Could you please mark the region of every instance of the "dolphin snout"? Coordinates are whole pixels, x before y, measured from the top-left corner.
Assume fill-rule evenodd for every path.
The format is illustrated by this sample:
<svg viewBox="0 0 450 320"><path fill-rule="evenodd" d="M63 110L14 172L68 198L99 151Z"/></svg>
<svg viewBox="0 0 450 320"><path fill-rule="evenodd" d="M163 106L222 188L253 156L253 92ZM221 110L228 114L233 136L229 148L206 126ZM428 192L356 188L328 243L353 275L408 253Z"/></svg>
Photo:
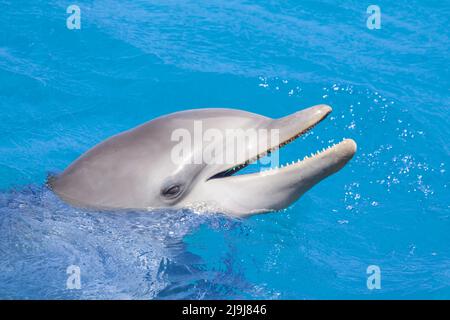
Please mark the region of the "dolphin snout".
<svg viewBox="0 0 450 320"><path fill-rule="evenodd" d="M332 109L329 105L321 104L302 110L296 112L287 116L278 119L274 119L270 127L279 131L280 142L283 143L294 139L306 133L323 120L331 113Z"/></svg>

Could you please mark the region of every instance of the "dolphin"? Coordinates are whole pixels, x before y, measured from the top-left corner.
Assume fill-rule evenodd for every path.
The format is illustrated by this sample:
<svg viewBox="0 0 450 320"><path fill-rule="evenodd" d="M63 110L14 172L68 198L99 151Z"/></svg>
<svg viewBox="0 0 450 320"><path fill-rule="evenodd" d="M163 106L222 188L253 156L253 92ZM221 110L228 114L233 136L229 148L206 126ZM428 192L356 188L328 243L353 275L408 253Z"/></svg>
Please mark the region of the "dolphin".
<svg viewBox="0 0 450 320"><path fill-rule="evenodd" d="M258 159L271 153L304 134L324 119L333 109L328 105L317 105L277 119L237 109L213 108L186 110L162 116L109 138L95 146L79 157L60 174L49 178L48 185L59 197L73 206L99 210L179 208L205 208L237 217L280 210L288 207L321 180L338 171L352 158L356 151L356 143L351 139L346 139L315 154L291 164L253 173L236 174L240 170ZM174 134L178 129L194 135L195 123L201 123L203 130L212 129L217 133L226 133L228 129L245 130L264 130L277 133L276 139L266 133L266 139L247 139L239 151L246 156L233 162L192 161L209 147L219 143L226 149L229 143L215 139L196 145L183 154L180 161L173 161L174 150L180 145L180 139L174 139Z"/></svg>

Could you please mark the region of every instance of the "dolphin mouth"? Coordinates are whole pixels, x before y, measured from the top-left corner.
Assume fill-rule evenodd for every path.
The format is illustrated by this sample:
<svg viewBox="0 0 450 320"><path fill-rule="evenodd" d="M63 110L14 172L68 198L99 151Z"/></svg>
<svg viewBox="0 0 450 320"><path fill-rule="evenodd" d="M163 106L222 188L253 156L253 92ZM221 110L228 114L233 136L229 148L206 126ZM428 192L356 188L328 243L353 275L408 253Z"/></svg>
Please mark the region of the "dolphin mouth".
<svg viewBox="0 0 450 320"><path fill-rule="evenodd" d="M279 144L272 146L239 164L227 168L215 174L206 180L219 179L229 177L234 175L251 164L268 155L277 150L282 148L300 137L305 135L326 118L331 113L332 108L326 105L322 105L314 107L299 112L299 113L308 111L312 109L319 109L319 112L315 112L313 119L309 118L307 124L303 126L299 126ZM302 159L298 159L295 163L293 160L291 164L281 165L279 169L298 165L316 158L320 158L321 155L325 153L338 152L343 145L354 144L350 149L355 149L351 155L351 157L356 149L356 145L353 140L344 138L341 142L328 147L311 154L310 156L306 156ZM268 171L272 171L279 168L275 167L276 168L271 168L261 171L261 173ZM288 119L293 116L289 116L275 121L279 121L287 118ZM279 130L283 130L282 125Z"/></svg>

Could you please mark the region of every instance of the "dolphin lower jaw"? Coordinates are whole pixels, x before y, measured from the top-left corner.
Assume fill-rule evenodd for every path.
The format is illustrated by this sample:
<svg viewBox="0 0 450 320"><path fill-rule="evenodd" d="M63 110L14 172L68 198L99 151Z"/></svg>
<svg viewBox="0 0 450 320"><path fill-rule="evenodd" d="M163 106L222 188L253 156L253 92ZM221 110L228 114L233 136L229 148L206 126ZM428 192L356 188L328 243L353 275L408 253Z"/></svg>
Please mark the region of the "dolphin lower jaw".
<svg viewBox="0 0 450 320"><path fill-rule="evenodd" d="M356 151L356 143L351 139L344 139L343 141L319 152L296 162L256 173L236 175L212 179L206 182L203 197L211 199L212 207L217 207L229 214L240 217L255 214L285 209L315 185L330 175L340 170L353 156Z"/></svg>

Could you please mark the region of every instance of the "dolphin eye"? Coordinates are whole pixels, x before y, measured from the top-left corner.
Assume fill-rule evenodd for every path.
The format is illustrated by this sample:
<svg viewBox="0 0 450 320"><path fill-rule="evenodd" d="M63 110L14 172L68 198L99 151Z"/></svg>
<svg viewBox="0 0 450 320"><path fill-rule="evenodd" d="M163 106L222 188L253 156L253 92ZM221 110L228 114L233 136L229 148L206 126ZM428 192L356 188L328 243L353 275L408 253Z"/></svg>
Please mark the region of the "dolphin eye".
<svg viewBox="0 0 450 320"><path fill-rule="evenodd" d="M172 185L166 188L162 191L162 195L168 198L173 198L177 197L180 193L181 191L181 187L178 185Z"/></svg>

